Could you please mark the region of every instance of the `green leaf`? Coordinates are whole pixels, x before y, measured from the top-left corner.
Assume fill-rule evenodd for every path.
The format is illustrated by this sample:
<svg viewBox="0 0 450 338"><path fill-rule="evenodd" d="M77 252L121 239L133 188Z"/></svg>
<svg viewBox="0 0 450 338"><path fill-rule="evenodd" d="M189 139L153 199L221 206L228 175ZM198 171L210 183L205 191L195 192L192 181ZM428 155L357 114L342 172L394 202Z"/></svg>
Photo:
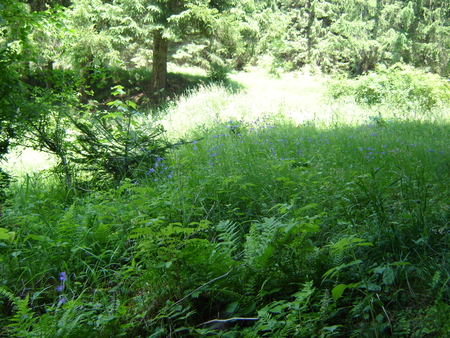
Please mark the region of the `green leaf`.
<svg viewBox="0 0 450 338"><path fill-rule="evenodd" d="M398 266L411 265L411 263L407 262L393 262L395 263L391 263L390 266Z"/></svg>
<svg viewBox="0 0 450 338"><path fill-rule="evenodd" d="M344 291L348 288L354 288L358 287L359 283L354 283L350 284L340 284L336 286L332 289L332 296L335 302L336 301L342 296L342 295Z"/></svg>
<svg viewBox="0 0 450 338"><path fill-rule="evenodd" d="M239 305L239 302L233 302L229 304L228 304L226 308L226 312L231 314L235 312Z"/></svg>
<svg viewBox="0 0 450 338"><path fill-rule="evenodd" d="M377 285L379 284L372 283L368 283L367 288L369 291L373 291L376 292L381 291L381 286Z"/></svg>
<svg viewBox="0 0 450 338"><path fill-rule="evenodd" d="M298 226L298 230L302 232L318 232L320 229L319 225L311 223L302 223Z"/></svg>
<svg viewBox="0 0 450 338"><path fill-rule="evenodd" d="M392 268L388 266L386 268L383 273L383 282L385 285L389 285L393 284L395 278L395 274L393 269Z"/></svg>
<svg viewBox="0 0 450 338"><path fill-rule="evenodd" d="M323 280L324 280L330 275L331 275L330 278L333 278L337 273L346 268L354 265L361 264L362 262L362 260L355 260L347 264L343 264L337 267L334 267L326 272L323 276Z"/></svg>
<svg viewBox="0 0 450 338"><path fill-rule="evenodd" d="M154 229L149 227L144 227L146 228L139 228L132 230L130 235L129 236L130 240L131 239L140 238L138 237L149 235L154 233Z"/></svg>
<svg viewBox="0 0 450 338"><path fill-rule="evenodd" d="M335 302L336 301L342 296L342 295L346 288L347 290L348 286L349 285L344 284L340 284L336 286L332 289L332 296Z"/></svg>
<svg viewBox="0 0 450 338"><path fill-rule="evenodd" d="M385 272L386 267L384 266L379 266L381 267L376 267L373 271L374 273L379 274L383 274L384 270Z"/></svg>
<svg viewBox="0 0 450 338"><path fill-rule="evenodd" d="M124 87L120 85L116 85L118 86L115 86L110 89L114 90L112 91L112 95L116 96L118 95L122 95L126 94L124 90L123 91Z"/></svg>
<svg viewBox="0 0 450 338"><path fill-rule="evenodd" d="M171 223L173 224L169 224L163 231L163 232L166 236L170 236L174 234L184 234L189 235L195 232L195 229L191 228L184 228L181 223Z"/></svg>
<svg viewBox="0 0 450 338"><path fill-rule="evenodd" d="M15 236L15 232L11 232L7 230L9 229L4 228L0 228L0 240L4 240L11 241L13 240Z"/></svg>
<svg viewBox="0 0 450 338"><path fill-rule="evenodd" d="M129 101L126 101L126 104L132 108L135 109L137 109L137 104L135 102L131 101L127 100Z"/></svg>
<svg viewBox="0 0 450 338"><path fill-rule="evenodd" d="M273 313L277 314L282 313L285 309L289 307L291 303L289 303L283 300L284 301L279 301L272 304L271 305L268 311L271 313Z"/></svg>
<svg viewBox="0 0 450 338"><path fill-rule="evenodd" d="M297 208L297 212L306 210L315 208L319 205L316 203L313 203L309 204L305 206L298 209Z"/></svg>

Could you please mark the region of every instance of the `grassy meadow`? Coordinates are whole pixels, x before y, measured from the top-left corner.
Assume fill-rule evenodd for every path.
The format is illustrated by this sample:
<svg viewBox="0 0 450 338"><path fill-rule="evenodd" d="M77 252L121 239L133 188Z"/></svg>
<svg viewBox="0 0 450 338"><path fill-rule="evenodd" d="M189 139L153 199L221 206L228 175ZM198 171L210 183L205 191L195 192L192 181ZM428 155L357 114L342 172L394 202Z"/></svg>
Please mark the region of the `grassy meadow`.
<svg viewBox="0 0 450 338"><path fill-rule="evenodd" d="M450 337L450 199L449 108L444 102L410 79L409 87L419 91L405 91L401 78L397 86L386 91L371 86L364 97L377 94L377 102L359 101L360 84L347 79L334 80L307 73L293 73L272 77L261 71L230 74L232 86L205 83L171 100L153 117L166 128L165 138L172 142L185 141L155 162L140 178L125 180L110 189L66 189L53 171L31 153L21 158L32 165L18 166L13 158L4 167L17 176L3 205L0 229L0 337L421 337ZM385 83L378 78L371 78L369 84Z"/></svg>

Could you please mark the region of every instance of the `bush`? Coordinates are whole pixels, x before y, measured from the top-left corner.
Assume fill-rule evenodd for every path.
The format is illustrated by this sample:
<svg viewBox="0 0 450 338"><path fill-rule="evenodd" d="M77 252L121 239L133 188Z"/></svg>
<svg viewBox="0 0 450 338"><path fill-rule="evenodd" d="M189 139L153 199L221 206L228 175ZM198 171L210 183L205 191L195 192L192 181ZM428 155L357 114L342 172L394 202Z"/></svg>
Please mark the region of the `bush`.
<svg viewBox="0 0 450 338"><path fill-rule="evenodd" d="M229 69L225 66L218 63L212 63L210 68L208 72L208 78L211 82L216 83L226 83L229 81L228 72L229 74Z"/></svg>
<svg viewBox="0 0 450 338"><path fill-rule="evenodd" d="M450 101L450 87L441 77L410 66L401 64L397 64L389 68L378 68L377 71L355 79L334 81L329 86L328 94L333 98L353 97L357 103L369 105L386 104L394 104L397 108L429 110L441 107Z"/></svg>

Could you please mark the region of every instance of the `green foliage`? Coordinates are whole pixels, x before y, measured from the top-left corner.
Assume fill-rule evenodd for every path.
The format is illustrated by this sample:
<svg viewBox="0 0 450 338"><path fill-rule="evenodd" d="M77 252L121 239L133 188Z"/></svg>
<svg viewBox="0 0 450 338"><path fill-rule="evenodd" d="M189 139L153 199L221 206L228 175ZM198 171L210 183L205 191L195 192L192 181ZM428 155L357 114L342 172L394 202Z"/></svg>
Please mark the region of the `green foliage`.
<svg viewBox="0 0 450 338"><path fill-rule="evenodd" d="M329 88L329 93L333 98L348 97L354 98L357 103L370 105L383 104L396 106L401 110L417 110L425 113L436 107L440 107L444 106L448 103L450 96L450 90L448 85L441 77L414 68L402 65L397 65L389 68L379 68L378 71L358 78L354 80L338 80L331 84Z"/></svg>
<svg viewBox="0 0 450 338"><path fill-rule="evenodd" d="M35 52L30 47L30 42L28 37L34 25L38 23L36 16L29 14L24 3L15 1L7 1L2 3L0 10L0 70L3 75L0 80L0 101L2 108L0 119L0 155L2 160L8 151L11 138L20 133L21 127L20 123L24 122L19 109L20 105L18 103L23 103L24 99L21 95L26 95L27 91L21 79L23 64L31 59L31 55Z"/></svg>
<svg viewBox="0 0 450 338"><path fill-rule="evenodd" d="M216 83L221 83L226 84L228 80L229 80L228 75L229 70L225 66L218 64L214 63L211 65L211 69L208 72L208 78L211 82Z"/></svg>
<svg viewBox="0 0 450 338"><path fill-rule="evenodd" d="M163 130L160 126L155 126L145 120L145 116L136 111L137 106L133 101L127 101L115 100L107 104L116 109L116 112L87 112L83 117L69 118L73 128L78 132L74 141L68 149L73 154L71 160L76 163L89 165L91 170L101 169L108 174L112 174L116 181L128 177L139 176L145 173L158 159L162 157L169 145L164 142L161 137ZM121 86L115 88L114 94L124 93Z"/></svg>
<svg viewBox="0 0 450 338"><path fill-rule="evenodd" d="M111 179L115 181L144 175L157 160L163 156L166 150L172 146L162 139L163 131L162 127L154 123L144 115L137 111L137 105L132 101L128 100L124 102L118 99L108 103L110 110L98 111L97 106L81 106L79 112L74 112L74 106L79 102L73 91L69 89L58 94L53 91L48 92L37 90L35 102L28 113L30 119L22 126L27 132L29 136L22 144L57 156L59 164L56 170L63 174L67 188L71 188L75 185L84 182L91 183L100 178L107 184ZM115 86L113 94L118 96L125 94L122 86ZM77 175L81 182L76 183ZM78 174L73 170L78 169ZM81 171L86 172L82 176Z"/></svg>
<svg viewBox="0 0 450 338"><path fill-rule="evenodd" d="M5 0L0 6L0 158L4 157L10 145L23 145L57 155L59 167L10 181L10 174L0 170L0 325L4 335L15 337L178 337L211 335L229 337L329 337L448 336L450 287L448 274L449 230L448 186L450 182L447 111L449 92L446 80L418 69L426 67L436 74L448 75L449 4L445 1L252 1L123 1L74 0L71 6L34 13L29 8L42 9L43 1L29 7L23 2ZM173 52L179 65L202 65L211 83L174 99L158 112L162 122L138 111L135 86L149 98L167 86L166 65ZM291 95L308 87L281 74L306 66L329 73L345 71L361 77L330 84L330 105L311 112L305 102L292 103ZM257 95L225 89L221 84L238 75L230 72L259 64L280 77L280 81L257 84L271 89ZM130 83L114 83L126 72ZM319 114L331 115L330 121L316 119ZM287 114L302 115L300 120L286 118ZM351 122L351 111L363 112ZM171 79L174 92L179 84Z"/></svg>
<svg viewBox="0 0 450 338"><path fill-rule="evenodd" d="M259 319L255 326L249 329L243 331L246 336L251 337L285 337L296 336L301 337L314 336L315 332L315 326L320 319L318 314L309 312L312 305L312 300L315 290L311 281L304 284L302 289L291 296L289 301L285 300L271 302L263 308L257 311ZM321 335L321 337L330 337L330 335ZM335 331L338 327L336 326L331 332ZM322 332L326 331L325 327Z"/></svg>
<svg viewBox="0 0 450 338"><path fill-rule="evenodd" d="M109 86L103 74L110 72L100 54L98 61L87 59L88 77L80 79L72 72L55 69L41 84L27 89L20 112L31 119L22 125L31 146L58 154L67 182L61 183L47 170L12 182L2 207L0 235L0 323L7 335L30 337L148 337L219 336L330 337L447 336L450 293L447 266L449 246L448 188L450 180L447 145L448 124L444 117L448 94L447 85L435 76L404 66L383 69L355 80L343 81L331 87L336 98L347 96L346 101L333 101L316 112L333 115L329 122L315 118L302 103L292 104L290 96L305 78L259 84L270 88L262 94L237 93L216 84L205 86L173 100L159 113L173 140L186 138L172 147L150 117L139 112L122 87L115 87L116 100L109 100L109 110L102 111L96 101L82 106L76 97L81 85ZM278 21L276 3L247 1L234 8L226 7L232 22L242 23L234 31L223 16L219 31L233 41L213 40L208 60L219 59L219 64L244 65L264 50L275 73L286 59L286 69L298 68L304 60L317 60L325 70L337 65L346 70L362 62L363 68L381 58L375 38L365 46L357 43L376 29L355 20L383 14L374 6L378 2L287 2ZM74 6L90 40L110 49L114 39L94 40L107 28L124 38L126 21L119 23L119 3L76 2ZM208 30L215 11L202 2L189 6L168 21L163 34L178 39L176 22L194 24L189 32ZM153 22L139 2L121 3L137 19L148 20L149 31L166 22ZM412 5L405 7L395 22L407 38L413 33ZM358 55L358 61L336 47L344 36ZM243 37L263 37L261 44L246 52ZM356 101L351 108L364 113L352 122L347 102ZM328 27L332 25L336 44L328 44ZM51 44L50 36L35 34L33 39ZM407 59L409 48L398 48L398 56ZM135 71L140 80L150 79L146 71ZM357 4L351 15L335 15ZM416 119L411 109L427 112ZM279 36L284 36L280 49L275 45ZM228 57L236 44L237 58ZM301 120L284 117L297 112ZM86 56L95 49L96 43L90 44ZM57 57L56 53L44 53L45 58ZM147 12L154 14L159 9L152 7ZM36 70L46 62L32 65ZM104 184L112 176L114 184Z"/></svg>

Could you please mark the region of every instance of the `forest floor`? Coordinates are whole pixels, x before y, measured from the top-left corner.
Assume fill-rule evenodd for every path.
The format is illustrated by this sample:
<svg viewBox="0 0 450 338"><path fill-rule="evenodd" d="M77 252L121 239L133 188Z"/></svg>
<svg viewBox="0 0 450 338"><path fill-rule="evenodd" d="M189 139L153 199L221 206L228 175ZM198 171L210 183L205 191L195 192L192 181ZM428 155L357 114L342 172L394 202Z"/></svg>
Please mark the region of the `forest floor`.
<svg viewBox="0 0 450 338"><path fill-rule="evenodd" d="M136 126L151 128L162 123L167 141L182 144L156 157L139 143L145 154L131 179L109 183L107 174L93 177L78 176L77 189L68 189L56 171L48 170L52 162L47 154L28 150L11 155L7 170L24 177L12 182L10 198L3 208L0 260L9 302L5 311L0 305L0 328L4 322L17 337L55 336L74 337L164 337L180 331L179 337L201 337L220 334L204 324L224 318L253 320L230 324L222 337L300 336L305 337L449 337L449 261L450 179L448 144L449 125L446 105L416 111L407 103L357 104L357 97L330 99L328 78L304 73L272 75L255 70L230 74L229 86L205 81L206 74L191 74L189 81L176 74L178 89L167 94L170 99L158 109L140 105L142 114L132 114ZM124 87L128 94L118 99L148 98L148 94L137 95L147 80ZM414 77L398 76L398 91L403 95L404 82ZM116 83L104 88L105 96Z"/></svg>

